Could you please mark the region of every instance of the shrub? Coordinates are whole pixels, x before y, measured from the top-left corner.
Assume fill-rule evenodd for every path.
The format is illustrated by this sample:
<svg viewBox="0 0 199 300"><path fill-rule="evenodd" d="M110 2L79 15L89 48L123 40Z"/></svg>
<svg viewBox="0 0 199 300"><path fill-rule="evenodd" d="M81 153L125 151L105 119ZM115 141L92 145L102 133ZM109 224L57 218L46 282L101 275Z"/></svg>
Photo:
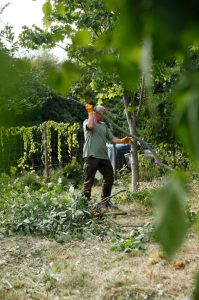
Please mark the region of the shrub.
<svg viewBox="0 0 199 300"><path fill-rule="evenodd" d="M69 184L75 186L73 187L78 187L81 182L82 182L83 176L83 170L81 165L74 159L72 159L71 163L67 164L64 168L63 170L63 174L65 179L64 181L67 185L68 182Z"/></svg>
<svg viewBox="0 0 199 300"><path fill-rule="evenodd" d="M33 190L37 190L40 189L41 185L41 178L34 172L26 172L21 176L20 180L24 186L27 186L33 189Z"/></svg>

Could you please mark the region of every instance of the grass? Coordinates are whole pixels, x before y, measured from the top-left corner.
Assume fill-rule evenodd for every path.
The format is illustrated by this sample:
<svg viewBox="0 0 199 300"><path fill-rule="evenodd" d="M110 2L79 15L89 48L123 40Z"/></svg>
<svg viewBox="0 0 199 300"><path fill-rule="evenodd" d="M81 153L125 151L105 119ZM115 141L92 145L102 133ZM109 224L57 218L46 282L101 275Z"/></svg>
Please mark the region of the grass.
<svg viewBox="0 0 199 300"><path fill-rule="evenodd" d="M189 232L186 241L181 249L170 262L166 260L163 253L158 245L152 241L146 244L146 250L127 253L111 251L111 237L94 237L81 241L72 241L68 243L58 243L54 240L30 236L19 236L5 237L0 234L0 300L23 300L40 299L44 300L85 299L113 299L117 300L144 299L152 300L163 299L182 299L186 297L191 297L194 284L194 277L199 266L199 247L198 234L194 227ZM110 218L110 222L119 226L124 234L128 234L133 228L151 221L153 217L151 207L137 201L121 201L120 197L115 199L121 209L126 211L128 215L117 216ZM193 205L194 210L199 210L198 198L199 182L194 182L193 187L194 194L189 202ZM100 187L95 187L94 192L95 198L99 193ZM147 195L143 192L143 198ZM142 196L141 192L138 198Z"/></svg>
<svg viewBox="0 0 199 300"><path fill-rule="evenodd" d="M54 241L44 240L29 237L23 238L9 238L1 241L1 255L4 259L0 261L1 265L1 276L0 299L93 299L132 299L159 299L180 299L191 294L193 283L193 276L198 266L198 259L197 254L199 250L195 235L190 235L188 244L185 244L181 252L176 256L175 261L185 260L185 266L181 269L176 269L173 262L167 262L164 258L158 246L154 244L150 244L146 252L140 252L136 254L122 254L111 251L109 241L88 240L82 243L78 242L63 245L55 243ZM12 251L6 251L7 246L11 246L11 250L14 244L20 246L20 255L13 255Z"/></svg>

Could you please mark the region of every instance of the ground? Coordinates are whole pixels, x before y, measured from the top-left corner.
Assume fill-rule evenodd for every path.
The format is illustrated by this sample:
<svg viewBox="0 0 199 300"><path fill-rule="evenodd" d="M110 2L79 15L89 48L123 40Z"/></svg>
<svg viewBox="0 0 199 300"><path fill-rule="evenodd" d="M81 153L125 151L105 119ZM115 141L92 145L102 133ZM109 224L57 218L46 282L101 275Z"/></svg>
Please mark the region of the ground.
<svg viewBox="0 0 199 300"><path fill-rule="evenodd" d="M124 253L111 250L111 238L107 237L103 239L95 238L62 244L52 240L29 236L21 236L9 237L0 236L0 300L17 300L48 299L53 300L72 299L155 299L185 299L185 297L191 297L194 284L194 278L199 266L199 235L193 227L189 232L182 248L170 262L166 260L160 247L153 240L145 244L146 249L131 253ZM134 202L130 203L119 204L122 211L126 211L127 215L116 216L109 221L118 224L124 231L128 231L135 227L151 221L153 216L150 208ZM199 183L193 185L194 194L192 198L192 205L195 210L199 210L198 197ZM100 187L96 187L98 193Z"/></svg>

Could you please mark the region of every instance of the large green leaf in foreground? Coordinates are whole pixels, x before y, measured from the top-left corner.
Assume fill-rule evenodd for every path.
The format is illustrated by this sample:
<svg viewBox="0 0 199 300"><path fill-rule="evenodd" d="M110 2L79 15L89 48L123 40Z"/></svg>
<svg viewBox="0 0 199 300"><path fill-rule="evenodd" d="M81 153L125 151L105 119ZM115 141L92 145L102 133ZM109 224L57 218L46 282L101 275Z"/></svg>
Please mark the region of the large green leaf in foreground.
<svg viewBox="0 0 199 300"><path fill-rule="evenodd" d="M166 254L170 260L174 254L180 247L184 239L187 229L187 225L184 205L186 192L185 191L185 185L183 182L181 177L176 173L170 180L158 193L156 196L157 214L158 214L156 231L156 235L158 240Z"/></svg>
<svg viewBox="0 0 199 300"><path fill-rule="evenodd" d="M187 76L182 79L178 87L175 95L175 99L177 106L175 113L175 130L182 143L183 143L187 151L197 165L199 161L199 130L198 132L199 124L199 97L198 99L199 91L199 71L196 72L188 73Z"/></svg>

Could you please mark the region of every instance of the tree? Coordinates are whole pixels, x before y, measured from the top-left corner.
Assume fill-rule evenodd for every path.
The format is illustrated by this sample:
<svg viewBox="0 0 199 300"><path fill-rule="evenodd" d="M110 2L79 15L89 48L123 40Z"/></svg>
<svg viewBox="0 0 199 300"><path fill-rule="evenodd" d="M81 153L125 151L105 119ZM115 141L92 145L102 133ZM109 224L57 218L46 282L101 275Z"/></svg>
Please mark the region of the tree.
<svg viewBox="0 0 199 300"><path fill-rule="evenodd" d="M42 36L51 39L51 44L63 40L66 35L72 40L72 44L67 45L68 54L71 61L76 62L79 68L89 67L91 76L98 66L105 73L119 76L119 80L124 88L126 105L128 116L129 110L129 99L134 96L131 91L137 92L142 72L145 78L146 95L151 95L151 73L152 65L163 62L165 59L172 58L183 61L186 67L183 74L172 86L171 100L174 106L175 122L173 120L174 132L186 149L197 166L199 161L199 141L198 137L199 117L198 87L199 75L198 68L194 69L186 66L191 65L186 50L191 47L198 49L197 43L199 34L198 29L198 13L199 3L193 0L188 3L175 0L165 2L155 1L110 0L104 1L52 1L48 0L43 7L46 25L50 26L52 21L58 21L62 30L60 37L56 31L58 27L48 27L48 31L42 32ZM172 191L168 194L164 189L158 198L164 197L164 214L159 224L158 231L159 240L170 258L183 241L186 230L182 197L187 189L181 176L177 176L166 186L166 191ZM176 222L182 225L175 231L173 220L174 207L179 208ZM44 38L37 40L38 45L47 44ZM166 241L161 239L168 232ZM168 234L172 231L173 235Z"/></svg>
<svg viewBox="0 0 199 300"><path fill-rule="evenodd" d="M103 1L74 1L71 2L59 1L58 5L56 1L46 2L43 7L45 18L46 30L42 30L36 27L32 29L25 28L21 35L21 42L23 46L27 46L35 49L42 46L51 47L60 40L63 41L64 37L64 33L72 40L72 44L68 45L66 48L69 59L74 62L81 69L83 69L85 79L88 83L84 87L84 91L82 91L82 98L87 96L87 92L90 86L93 91L93 97L100 103L107 103L107 100L112 101L119 97L123 97L127 119L131 134L136 135L136 126L137 122L133 110L138 106L138 111L144 98L126 96L134 93L127 91L128 83L123 82L123 77L129 78L123 75L123 70L119 71L122 66L118 57L119 53L116 47L107 45L105 49L104 44L104 39L107 39L113 31L115 23L118 18L118 14L108 10ZM137 143L132 144L132 153L134 153L132 163L133 176L132 185L134 191L137 191L138 173L138 160ZM133 85L139 88L138 82ZM128 80L130 86L133 80ZM105 82L107 82L106 87L103 88ZM112 68L115 62L116 68ZM66 86L66 79L63 85ZM98 87L96 87L96 82L98 82ZM124 108L120 109L123 113ZM52 23L57 25L51 25Z"/></svg>
<svg viewBox="0 0 199 300"><path fill-rule="evenodd" d="M13 26L11 26L8 24L7 24L1 28L0 31L0 50L5 52L11 55L11 56L16 53L19 49L19 42L15 40L15 36L13 30ZM0 7L0 15L2 15L4 11L10 4L11 3L8 3Z"/></svg>
<svg viewBox="0 0 199 300"><path fill-rule="evenodd" d="M0 41L1 77L1 85L0 89L1 93L0 98L0 125L7 126L30 126L50 119L56 121L62 121L66 118L68 122L75 122L76 118L72 109L72 105L65 106L65 101L57 93L53 92L47 83L47 78L45 74L45 68L55 66L54 69L58 65L54 57L47 54L35 57L22 59L18 57L19 43L15 38L13 27L7 24L0 30ZM0 8L0 14L2 14L9 4L7 4ZM83 121L83 114L79 113L80 109L79 107L77 115L81 116Z"/></svg>

